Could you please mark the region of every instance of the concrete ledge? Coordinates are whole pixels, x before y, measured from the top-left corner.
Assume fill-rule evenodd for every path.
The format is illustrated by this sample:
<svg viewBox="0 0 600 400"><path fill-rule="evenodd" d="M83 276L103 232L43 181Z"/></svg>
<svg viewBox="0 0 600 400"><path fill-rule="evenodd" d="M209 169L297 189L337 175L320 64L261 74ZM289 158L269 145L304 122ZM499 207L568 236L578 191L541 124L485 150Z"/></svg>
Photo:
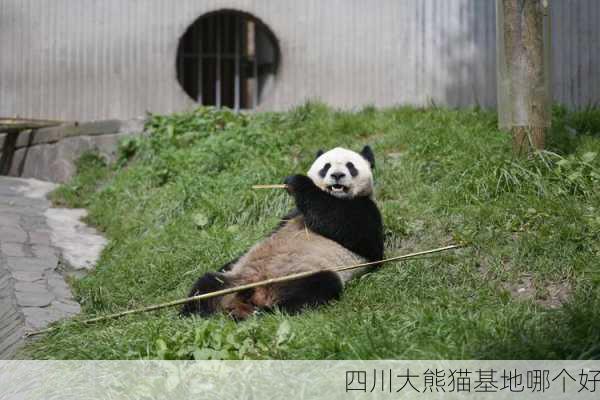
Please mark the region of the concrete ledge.
<svg viewBox="0 0 600 400"><path fill-rule="evenodd" d="M19 134L9 173L10 176L32 178L61 183L68 181L76 172L75 161L86 152L96 152L108 162L115 161L117 154L119 141L126 136L142 135L145 121L141 118L133 120L111 120L80 123L72 123L29 131Z"/></svg>
<svg viewBox="0 0 600 400"><path fill-rule="evenodd" d="M130 120L109 120L86 122L82 123L74 122L52 127L38 129L33 131L25 132L21 133L17 140L16 149L40 144L53 143L57 142L64 138L80 136L91 136L120 133L141 132L144 126L145 120L141 119L134 119Z"/></svg>
<svg viewBox="0 0 600 400"><path fill-rule="evenodd" d="M96 152L108 162L114 162L117 156L118 144L122 138L142 134L138 133L121 133L92 136L84 136L68 137L54 143L41 144L15 150L10 176L18 176L26 178L34 178L54 182L66 182L76 173L75 161L86 152Z"/></svg>

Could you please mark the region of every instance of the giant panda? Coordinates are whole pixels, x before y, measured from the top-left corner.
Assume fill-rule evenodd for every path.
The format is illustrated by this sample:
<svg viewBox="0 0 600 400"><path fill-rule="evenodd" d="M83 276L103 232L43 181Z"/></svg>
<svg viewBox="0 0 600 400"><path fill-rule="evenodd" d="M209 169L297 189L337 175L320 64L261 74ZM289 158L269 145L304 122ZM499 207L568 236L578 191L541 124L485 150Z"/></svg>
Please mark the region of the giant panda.
<svg viewBox="0 0 600 400"><path fill-rule="evenodd" d="M197 280L189 293L189 297L227 288L306 271L317 271L333 267L381 260L383 256L383 232L382 219L373 195L374 188L372 171L375 165L374 154L369 146L365 146L359 153L340 147L324 152L320 150L307 175L293 175L285 179L286 189L295 201L296 208L283 218L277 228L265 239L256 244L240 257L228 263L216 272L208 272ZM294 315L305 308L323 304L340 297L344 286L349 280L372 269L371 266L342 272L325 271L297 280L264 286L218 297L186 303L181 311L184 316L196 314L204 317L221 311L236 320L242 320L258 311L277 309Z"/></svg>

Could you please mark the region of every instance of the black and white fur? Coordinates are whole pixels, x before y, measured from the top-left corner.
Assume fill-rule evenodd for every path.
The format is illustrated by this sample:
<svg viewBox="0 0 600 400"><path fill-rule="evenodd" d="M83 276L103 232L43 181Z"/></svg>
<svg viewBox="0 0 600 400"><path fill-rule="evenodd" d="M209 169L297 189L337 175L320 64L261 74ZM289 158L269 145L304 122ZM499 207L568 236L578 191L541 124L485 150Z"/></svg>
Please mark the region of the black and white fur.
<svg viewBox="0 0 600 400"><path fill-rule="evenodd" d="M197 280L189 294L191 296L268 279L306 271L317 271L337 266L350 265L367 261L376 261L383 258L383 231L381 215L373 199L373 180L374 156L370 146L365 146L360 153L337 147L327 152L319 152L307 175L294 175L285 179L288 191L295 200L296 208L283 218L276 230L267 238L257 244L241 257L228 263L217 272L209 272ZM354 277L371 269L367 267L343 272L324 271L303 279L260 287L215 298L188 303L182 309L182 315L198 314L204 316L223 311L236 319L244 319L258 310L278 308L289 313L296 313L306 307L319 305L340 297L345 283Z"/></svg>

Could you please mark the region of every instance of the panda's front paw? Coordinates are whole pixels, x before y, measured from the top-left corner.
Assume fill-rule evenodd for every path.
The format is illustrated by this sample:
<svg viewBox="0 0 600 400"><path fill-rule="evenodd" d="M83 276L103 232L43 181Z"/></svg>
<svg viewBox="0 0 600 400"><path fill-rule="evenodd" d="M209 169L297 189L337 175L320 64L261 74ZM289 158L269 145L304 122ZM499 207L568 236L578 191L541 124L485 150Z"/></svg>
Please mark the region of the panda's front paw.
<svg viewBox="0 0 600 400"><path fill-rule="evenodd" d="M314 186L314 184L310 178L305 175L298 174L296 175L289 176L283 181L286 186L286 190L291 194L301 192Z"/></svg>

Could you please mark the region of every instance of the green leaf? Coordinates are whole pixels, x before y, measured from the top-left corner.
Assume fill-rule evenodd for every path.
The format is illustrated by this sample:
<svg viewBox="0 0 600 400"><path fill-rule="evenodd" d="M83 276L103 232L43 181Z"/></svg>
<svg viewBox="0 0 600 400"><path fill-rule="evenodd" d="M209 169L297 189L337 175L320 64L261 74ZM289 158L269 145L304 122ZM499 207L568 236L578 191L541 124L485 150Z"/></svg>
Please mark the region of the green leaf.
<svg viewBox="0 0 600 400"><path fill-rule="evenodd" d="M285 320L280 323L280 324L278 328L276 336L277 336L277 340L276 345L280 345L286 342L290 338L291 334L291 327L290 323L286 320Z"/></svg>
<svg viewBox="0 0 600 400"><path fill-rule="evenodd" d="M574 181L579 180L582 176L581 171L576 171L567 176L567 177L570 181Z"/></svg>
<svg viewBox="0 0 600 400"><path fill-rule="evenodd" d="M205 214L201 213L195 213L192 217L192 219L195 225L200 228L203 228L208 225L209 221L208 217Z"/></svg>
<svg viewBox="0 0 600 400"><path fill-rule="evenodd" d="M157 339L155 343L157 351L156 351L158 356L160 359L164 359L168 349L166 342L162 339Z"/></svg>
<svg viewBox="0 0 600 400"><path fill-rule="evenodd" d="M170 124L167 126L167 130L166 134L169 139L173 138L175 130L175 129L174 125Z"/></svg>
<svg viewBox="0 0 600 400"><path fill-rule="evenodd" d="M232 225L226 228L229 233L235 233L239 232L239 226L237 225Z"/></svg>
<svg viewBox="0 0 600 400"><path fill-rule="evenodd" d="M596 158L597 154L596 152L585 152L581 157L582 161L588 163L592 162L595 158Z"/></svg>
<svg viewBox="0 0 600 400"><path fill-rule="evenodd" d="M201 348L203 349L198 349L193 352L193 356L195 360L203 360L220 359L221 354L220 352L213 349L207 348Z"/></svg>
<svg viewBox="0 0 600 400"><path fill-rule="evenodd" d="M167 347L166 342L162 339L158 339L157 338L156 343L157 350L162 351L167 349Z"/></svg>

